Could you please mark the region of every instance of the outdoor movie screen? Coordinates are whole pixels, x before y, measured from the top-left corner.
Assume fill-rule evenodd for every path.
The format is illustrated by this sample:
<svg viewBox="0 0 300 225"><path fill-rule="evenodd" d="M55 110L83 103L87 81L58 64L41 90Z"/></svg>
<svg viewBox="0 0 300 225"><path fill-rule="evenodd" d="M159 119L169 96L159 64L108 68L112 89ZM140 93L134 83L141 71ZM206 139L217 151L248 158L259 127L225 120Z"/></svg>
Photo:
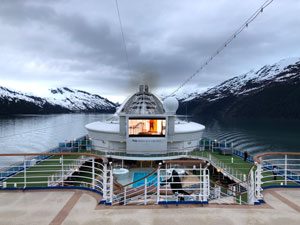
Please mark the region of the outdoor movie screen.
<svg viewBox="0 0 300 225"><path fill-rule="evenodd" d="M166 119L164 118L129 118L128 123L128 131L129 137L165 137L166 133Z"/></svg>

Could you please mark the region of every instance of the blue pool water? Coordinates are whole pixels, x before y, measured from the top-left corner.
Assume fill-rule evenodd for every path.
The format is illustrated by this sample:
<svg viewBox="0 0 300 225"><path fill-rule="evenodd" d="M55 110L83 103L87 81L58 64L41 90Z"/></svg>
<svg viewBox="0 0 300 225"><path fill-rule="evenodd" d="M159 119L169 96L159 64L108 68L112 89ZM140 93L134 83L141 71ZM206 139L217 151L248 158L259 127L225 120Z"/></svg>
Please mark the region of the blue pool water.
<svg viewBox="0 0 300 225"><path fill-rule="evenodd" d="M148 174L150 173L148 172L134 172L133 177L133 182L138 180L144 177ZM156 173L148 177L147 182L148 185L146 186L150 186L154 184L155 184L156 187L157 175ZM142 181L139 181L133 184L132 187L135 188L140 187L138 186L143 186L145 181L144 180L140 180Z"/></svg>

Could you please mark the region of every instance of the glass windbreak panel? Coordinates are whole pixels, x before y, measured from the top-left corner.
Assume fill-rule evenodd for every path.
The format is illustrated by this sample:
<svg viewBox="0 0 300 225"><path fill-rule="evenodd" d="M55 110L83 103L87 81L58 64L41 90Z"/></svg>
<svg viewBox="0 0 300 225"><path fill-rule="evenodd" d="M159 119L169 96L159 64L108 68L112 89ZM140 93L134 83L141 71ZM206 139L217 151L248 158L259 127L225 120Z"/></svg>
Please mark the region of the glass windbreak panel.
<svg viewBox="0 0 300 225"><path fill-rule="evenodd" d="M138 118L129 118L128 123L129 124L128 129L129 137L165 137L166 131L166 120L161 118L148 118L144 119Z"/></svg>

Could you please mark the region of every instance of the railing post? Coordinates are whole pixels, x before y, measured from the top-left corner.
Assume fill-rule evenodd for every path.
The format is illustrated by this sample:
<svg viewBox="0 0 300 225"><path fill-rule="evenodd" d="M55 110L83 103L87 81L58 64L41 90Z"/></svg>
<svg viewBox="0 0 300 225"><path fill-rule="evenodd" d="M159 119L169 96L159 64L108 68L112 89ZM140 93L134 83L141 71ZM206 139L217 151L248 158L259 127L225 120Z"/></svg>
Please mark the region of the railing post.
<svg viewBox="0 0 300 225"><path fill-rule="evenodd" d="M96 159L92 158L92 188L95 189L95 160Z"/></svg>
<svg viewBox="0 0 300 225"><path fill-rule="evenodd" d="M253 169L251 169L249 174L249 178L247 184L247 201L249 205L253 205L255 201L254 196L255 196L256 188L256 183L255 181L257 178L257 169L255 173L256 173L255 179L254 181L254 174Z"/></svg>
<svg viewBox="0 0 300 225"><path fill-rule="evenodd" d="M207 184L206 169L203 169L203 174L202 172L203 176L203 201L207 201L208 200L207 196L208 192L207 190L208 186Z"/></svg>
<svg viewBox="0 0 300 225"><path fill-rule="evenodd" d="M160 198L160 172L161 164L160 162L158 167L157 174L157 204L159 204Z"/></svg>
<svg viewBox="0 0 300 225"><path fill-rule="evenodd" d="M26 160L26 156L24 156L24 182L23 187L26 188L27 179L27 175Z"/></svg>
<svg viewBox="0 0 300 225"><path fill-rule="evenodd" d="M104 163L103 168L103 200L105 200L106 202L107 198L107 163Z"/></svg>
<svg viewBox="0 0 300 225"><path fill-rule="evenodd" d="M285 154L284 167L284 175L285 185L287 185L287 162L288 164L287 159L287 154Z"/></svg>
<svg viewBox="0 0 300 225"><path fill-rule="evenodd" d="M233 196L236 197L236 191L237 193L236 186L232 186L232 188Z"/></svg>
<svg viewBox="0 0 300 225"><path fill-rule="evenodd" d="M125 186L124 189L124 205L126 205L127 195L127 186Z"/></svg>
<svg viewBox="0 0 300 225"><path fill-rule="evenodd" d="M62 186L64 186L64 159L62 154L61 159L61 172Z"/></svg>
<svg viewBox="0 0 300 225"><path fill-rule="evenodd" d="M253 197L256 197L258 201L259 200L263 199L262 198L261 190L262 178L262 165L263 164L259 163L257 165L257 168L255 172L255 177L254 181L255 185L255 196Z"/></svg>
<svg viewBox="0 0 300 225"><path fill-rule="evenodd" d="M199 200L201 200L202 202L203 198L203 186L204 188L203 183L203 175L201 165L200 163L199 172Z"/></svg>
<svg viewBox="0 0 300 225"><path fill-rule="evenodd" d="M109 201L112 205L113 197L113 171L112 162L109 162L110 166L110 178L109 182L110 180L109 191L109 195L110 193L109 197Z"/></svg>
<svg viewBox="0 0 300 225"><path fill-rule="evenodd" d="M148 204L147 203L147 178L145 178L144 185L144 205Z"/></svg>

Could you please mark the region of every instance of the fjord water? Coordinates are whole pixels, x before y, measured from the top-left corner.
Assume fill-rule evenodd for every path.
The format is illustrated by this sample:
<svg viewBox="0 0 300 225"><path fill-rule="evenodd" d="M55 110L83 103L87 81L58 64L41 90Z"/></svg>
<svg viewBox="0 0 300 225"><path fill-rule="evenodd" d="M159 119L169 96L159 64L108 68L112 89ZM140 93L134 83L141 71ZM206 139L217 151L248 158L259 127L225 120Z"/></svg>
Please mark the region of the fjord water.
<svg viewBox="0 0 300 225"><path fill-rule="evenodd" d="M87 132L84 127L87 123L104 120L112 116L111 114L58 114L54 115L22 115L6 117L0 117L0 153L42 152L57 146L59 142L63 142L66 140L72 140L86 134ZM221 121L214 120L204 121L200 119L194 118L194 120L206 125L206 130L204 136L221 141L233 142L235 148L242 150L246 150L252 153L271 151L300 151L300 122L291 121L257 120Z"/></svg>
<svg viewBox="0 0 300 225"><path fill-rule="evenodd" d="M107 118L113 116L110 114L54 114L50 115L23 115L4 117L0 117L0 153L8 153L41 152L49 150L50 148L57 147L59 142L63 142L67 140L73 140L86 134L87 132L84 126L91 122L104 120Z"/></svg>
<svg viewBox="0 0 300 225"><path fill-rule="evenodd" d="M265 119L246 119L224 120L208 120L204 121L200 119L196 119L194 120L203 123L206 127L205 133L204 135L209 138L221 142L232 142L234 147L235 148L242 151L247 151L251 154L255 154L263 152L300 152L300 121Z"/></svg>

